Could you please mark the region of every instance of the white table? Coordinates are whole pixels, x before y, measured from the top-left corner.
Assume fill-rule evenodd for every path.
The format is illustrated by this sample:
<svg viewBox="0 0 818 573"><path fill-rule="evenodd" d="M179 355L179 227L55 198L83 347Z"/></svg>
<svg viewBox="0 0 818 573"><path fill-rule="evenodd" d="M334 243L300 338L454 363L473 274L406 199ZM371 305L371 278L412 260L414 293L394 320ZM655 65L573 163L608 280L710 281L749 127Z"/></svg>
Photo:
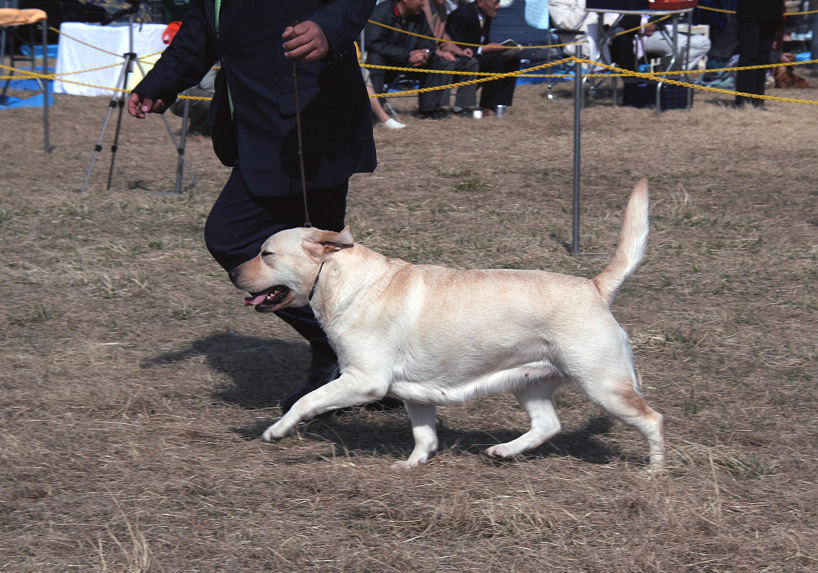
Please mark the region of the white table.
<svg viewBox="0 0 818 573"><path fill-rule="evenodd" d="M122 70L123 54L129 52L129 25L125 23L117 23L106 25L71 22L64 22L60 28L59 45L56 72L58 78L90 85L82 85L56 80L53 92L74 95L89 96L112 95ZM140 59L164 50L166 46L162 40L162 35L167 26L163 24L134 24L133 29L133 50ZM134 66L126 89L132 89L142 77L139 66ZM150 68L150 64L142 63L146 73ZM97 70L93 69L113 65ZM158 59L158 55L151 60ZM59 76L67 73L71 75Z"/></svg>

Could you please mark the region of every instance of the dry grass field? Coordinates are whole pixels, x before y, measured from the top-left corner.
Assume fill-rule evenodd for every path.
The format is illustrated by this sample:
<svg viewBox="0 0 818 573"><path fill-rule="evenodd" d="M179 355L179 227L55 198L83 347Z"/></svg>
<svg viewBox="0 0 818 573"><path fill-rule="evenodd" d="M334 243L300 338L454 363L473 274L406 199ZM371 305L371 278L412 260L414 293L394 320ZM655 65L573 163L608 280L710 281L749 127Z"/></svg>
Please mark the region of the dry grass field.
<svg viewBox="0 0 818 573"><path fill-rule="evenodd" d="M665 416L669 459L668 474L652 479L645 471L647 447L638 432L612 420L573 389L560 394L557 405L565 431L529 455L500 463L481 456L481 449L524 432L528 419L510 395L439 408L441 451L426 466L407 472L389 467L412 449L407 413L360 409L309 424L278 444L262 443L257 436L279 415L278 400L302 380L309 362L307 347L278 319L242 308L242 297L206 252L201 235L206 215L228 174L203 138L191 140L186 153L202 193L160 194L174 189L176 153L159 117L124 121L111 192L104 189L110 157L106 140L85 195L79 192L109 99L59 96L51 111L51 155L42 153L41 109L0 111L0 571L372 571L796 572L818 570L818 368L818 184L815 177L818 107L772 101L766 111L726 109L728 97L698 92L693 110L663 113L611 106L608 97L583 110L581 255L571 256L573 113L570 85L562 84L557 101L546 100L543 85L520 86L512 113L503 119L420 121L411 116L414 100L393 100L409 127L399 133L376 127L380 166L374 174L354 177L347 216L357 240L391 257L450 266L545 269L593 277L612 256L627 196L639 177L649 177L652 197L651 235L646 260L617 297L613 312L630 334L647 401ZM818 100L818 90L771 93Z"/></svg>

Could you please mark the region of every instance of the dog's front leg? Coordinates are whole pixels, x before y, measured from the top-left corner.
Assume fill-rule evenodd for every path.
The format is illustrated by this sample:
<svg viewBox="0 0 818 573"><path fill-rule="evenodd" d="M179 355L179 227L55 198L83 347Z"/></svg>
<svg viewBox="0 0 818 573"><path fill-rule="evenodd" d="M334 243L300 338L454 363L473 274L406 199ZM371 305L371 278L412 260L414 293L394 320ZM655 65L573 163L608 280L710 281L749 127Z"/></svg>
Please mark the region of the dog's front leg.
<svg viewBox="0 0 818 573"><path fill-rule="evenodd" d="M388 382L379 383L346 373L342 373L339 378L326 384L307 394L297 401L285 415L263 433L262 438L266 441L272 441L280 439L287 435L300 423L311 419L325 412L379 400L385 396L388 389Z"/></svg>
<svg viewBox="0 0 818 573"><path fill-rule="evenodd" d="M405 401L406 408L410 418L415 445L412 452L407 460L396 462L393 466L407 468L425 464L431 454L437 450L438 444L436 429L436 406L432 404L423 404Z"/></svg>

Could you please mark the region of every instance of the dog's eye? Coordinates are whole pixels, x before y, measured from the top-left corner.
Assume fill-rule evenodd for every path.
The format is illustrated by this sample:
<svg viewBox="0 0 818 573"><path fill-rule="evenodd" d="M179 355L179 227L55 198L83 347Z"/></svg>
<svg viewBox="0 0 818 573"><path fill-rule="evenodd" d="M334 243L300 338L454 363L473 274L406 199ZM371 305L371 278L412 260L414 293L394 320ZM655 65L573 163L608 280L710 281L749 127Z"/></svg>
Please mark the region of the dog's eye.
<svg viewBox="0 0 818 573"><path fill-rule="evenodd" d="M264 259L264 257L272 256L274 253L271 251L262 251L261 255Z"/></svg>

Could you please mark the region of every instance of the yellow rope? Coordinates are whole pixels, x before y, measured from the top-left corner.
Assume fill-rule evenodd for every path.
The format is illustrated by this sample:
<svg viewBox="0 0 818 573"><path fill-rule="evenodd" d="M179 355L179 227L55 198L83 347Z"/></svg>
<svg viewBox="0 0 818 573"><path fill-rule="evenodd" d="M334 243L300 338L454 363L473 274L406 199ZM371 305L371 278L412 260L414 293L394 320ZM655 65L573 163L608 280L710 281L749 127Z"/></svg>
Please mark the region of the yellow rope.
<svg viewBox="0 0 818 573"><path fill-rule="evenodd" d="M735 14L737 12L735 10L731 10L715 8L698 5L696 8L702 10L716 12L731 14ZM818 13L818 10L813 10L809 11L789 13L784 13L784 16L788 16L805 15L811 14Z"/></svg>
<svg viewBox="0 0 818 573"><path fill-rule="evenodd" d="M119 57L123 55L114 53L90 44L75 38L67 34L61 32L59 29L49 26L49 30L56 32L58 34L91 48L108 54L114 56Z"/></svg>
<svg viewBox="0 0 818 573"><path fill-rule="evenodd" d="M386 29L413 36L433 41L437 43L443 40L432 36L427 36L393 27L373 20L368 20L369 23L382 27ZM530 46L522 46L511 48L521 50L532 49L559 48L583 44L586 39L582 39L577 41L568 43ZM653 21L615 34L617 36L634 32L654 23ZM463 42L458 42L451 40L445 40L445 42L455 44L460 46L475 47L483 47L485 44L475 44ZM662 21L671 17L668 15L656 20L656 22Z"/></svg>
<svg viewBox="0 0 818 573"><path fill-rule="evenodd" d="M621 69L600 62L572 57L568 57L561 60L550 62L519 71L504 73L475 72L436 70L422 70L393 66L363 65L368 68L408 72L438 73L453 75L484 76L477 79L434 87L372 95L369 97L378 98L404 96L482 83L508 77L564 77L564 74L532 74L531 72L573 61L604 68L615 73L609 74L582 74L586 77L600 78L629 77L637 77L704 91L784 102L818 105L818 101L813 101L745 93L676 81L668 78L668 75L699 73L705 73L712 70L697 70L665 72L661 75L642 73ZM39 74L32 71L22 70L0 64L0 69L19 72L18 79L39 79L54 80L59 77L62 82L99 89L129 93L128 89L106 87L64 79L62 76L91 72L122 65L118 63L86 70L56 74ZM808 61L730 68L720 68L718 72L794 66L818 63L818 58ZM425 36L409 32L370 20L369 22L388 29L438 42L437 38ZM124 57L79 40L50 27L49 29L87 46L116 57ZM583 43L581 41L565 44L520 47L524 49L561 47ZM179 99L210 101L210 97L180 95ZM138 58L142 61L162 53L160 51ZM702 9L724 12L730 11L698 6ZM642 25L620 33L625 34L642 28ZM817 10L789 15L818 13ZM457 43L468 46L483 46L477 44ZM0 76L0 79L11 79L15 76Z"/></svg>
<svg viewBox="0 0 818 573"><path fill-rule="evenodd" d="M430 40L436 43L441 41L441 39L412 32L393 27L373 20L368 20L369 23L376 25L389 30L394 31L408 35ZM522 46L518 49L550 48L563 47L563 46L574 45L583 42L576 42L568 44L559 44L535 46ZM475 47L483 47L483 44L477 44L462 42L457 42L450 40L446 40L447 43L452 43L460 46Z"/></svg>
<svg viewBox="0 0 818 573"><path fill-rule="evenodd" d="M627 76L636 77L658 81L663 83L718 93L736 96L741 96L759 99L795 103L800 103L814 105L818 105L818 101L804 100L792 98L783 98L779 97L745 93L699 85L686 83L670 79L663 78L662 76L654 74L647 74L619 69L612 66L589 60L574 58L571 59L578 62L601 66L618 72Z"/></svg>

